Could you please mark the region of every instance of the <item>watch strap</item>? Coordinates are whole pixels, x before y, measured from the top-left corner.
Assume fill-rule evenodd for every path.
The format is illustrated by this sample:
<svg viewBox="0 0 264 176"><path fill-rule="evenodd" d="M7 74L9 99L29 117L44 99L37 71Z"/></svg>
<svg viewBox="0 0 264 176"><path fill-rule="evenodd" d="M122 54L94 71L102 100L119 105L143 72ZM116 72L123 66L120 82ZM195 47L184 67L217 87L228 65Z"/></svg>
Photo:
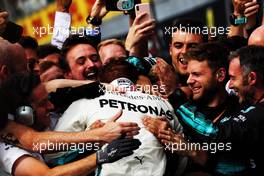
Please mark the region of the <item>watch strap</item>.
<svg viewBox="0 0 264 176"><path fill-rule="evenodd" d="M97 26L98 26L102 24L102 20L98 18L94 17L88 16L86 19L87 24L91 24Z"/></svg>
<svg viewBox="0 0 264 176"><path fill-rule="evenodd" d="M246 24L247 22L247 18L245 17L238 17L233 14L231 14L229 19L231 24L234 26L243 25L241 24Z"/></svg>

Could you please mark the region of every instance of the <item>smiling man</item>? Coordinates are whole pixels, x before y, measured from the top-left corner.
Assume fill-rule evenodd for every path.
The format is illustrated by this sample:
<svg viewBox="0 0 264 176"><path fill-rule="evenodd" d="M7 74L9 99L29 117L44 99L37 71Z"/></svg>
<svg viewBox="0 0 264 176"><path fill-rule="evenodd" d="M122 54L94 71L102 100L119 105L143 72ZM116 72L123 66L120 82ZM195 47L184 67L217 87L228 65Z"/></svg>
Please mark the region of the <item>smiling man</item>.
<svg viewBox="0 0 264 176"><path fill-rule="evenodd" d="M235 90L239 99L240 103L243 103L243 105L239 112L228 118L224 122L220 127L219 125L219 130L217 138L217 142L222 141L222 142L229 141L233 142L233 148L238 151L239 154L243 153L244 156L248 156L251 158L251 162L254 163L254 174L249 175L263 175L263 145L264 135L263 128L264 120L263 116L264 110L264 47L252 45L252 46L243 47L235 52L230 56L229 72L230 76L230 82L229 87Z"/></svg>
<svg viewBox="0 0 264 176"><path fill-rule="evenodd" d="M228 96L225 90L225 84L227 79L228 51L221 45L217 43L206 43L199 46L186 54L186 56L188 63L187 71L189 75L187 82L193 93L192 100L181 106L176 110L176 114L182 122L185 138L195 143L202 143L217 135L217 131L212 128L222 123L221 120L226 116L230 115L238 106L238 102L235 97ZM187 169L187 173L194 173L201 172L214 175L223 174L223 175L242 174L246 172L249 168L249 158L237 157L234 153L226 152L221 155L213 155L211 165L203 166L189 162ZM196 161L192 151L186 154L194 161Z"/></svg>
<svg viewBox="0 0 264 176"><path fill-rule="evenodd" d="M227 58L229 53L223 46L217 43L207 43L199 45L199 46L186 54L186 58L188 62L187 71L189 75L187 82L193 94L192 100L188 102L176 109L176 114L183 127L184 138L181 134L174 134L172 138L168 138L163 132L158 132L158 137L165 144L164 140L180 145L179 141L182 142L186 140L195 144L208 144L208 141L218 135L218 131L215 127L219 126L224 118L232 114L238 107L238 102L236 98L229 96L225 90L228 60ZM249 159L243 156L238 156L231 152L224 152L219 155L212 155L209 165L204 165L196 152L195 154L192 149L187 150L180 150L175 152L178 154L188 156L189 160L186 171L186 174L194 175L200 173L214 175L242 175L248 172L250 166L249 163ZM147 125L150 129L152 127Z"/></svg>
<svg viewBox="0 0 264 176"><path fill-rule="evenodd" d="M169 51L172 59L172 63L174 68L176 72L179 77L180 81L181 84L186 85L186 81L188 76L187 71L187 62L183 57L186 52L196 47L197 45L207 41L207 35L203 35L201 31L203 27L203 24L198 21L197 21L190 19L183 19L178 21L177 21L174 26L175 31L173 31Z"/></svg>
<svg viewBox="0 0 264 176"><path fill-rule="evenodd" d="M96 45L93 41L85 37L81 37L77 35L73 35L66 39L66 40L63 45L62 50L62 56L64 60L67 67L67 72L66 77L69 78L77 80L96 80L97 78L97 74L99 70L102 66L102 63L99 56L97 52Z"/></svg>

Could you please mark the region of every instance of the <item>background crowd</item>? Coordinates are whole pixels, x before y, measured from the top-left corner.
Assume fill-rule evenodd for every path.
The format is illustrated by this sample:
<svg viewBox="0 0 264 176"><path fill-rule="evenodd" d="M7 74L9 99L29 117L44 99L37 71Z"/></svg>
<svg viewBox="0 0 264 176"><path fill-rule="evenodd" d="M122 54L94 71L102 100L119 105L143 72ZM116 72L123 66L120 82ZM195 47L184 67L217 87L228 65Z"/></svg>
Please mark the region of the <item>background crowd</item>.
<svg viewBox="0 0 264 176"><path fill-rule="evenodd" d="M86 20L86 26L76 33L72 31L71 0L56 0L56 8L51 43L39 44L35 37L22 35L22 27L8 20L9 11L0 10L0 175L13 175L17 176L30 175L120 175L174 176L183 175L189 176L228 175L260 175L264 172L262 163L264 134L264 29L263 2L255 0L232 0L233 10L230 16L230 26L224 26L228 33L215 35L209 32L207 26L200 21L192 18L178 18L169 29L173 29L169 35L168 51L160 51L154 16L145 11L136 15L134 9L123 13L129 17L129 29L124 41L116 38L102 39L105 31L101 30L102 20L109 12L106 7L106 1L95 0ZM169 58L162 58L166 52ZM153 52L153 44L158 49ZM141 4L140 0L134 3Z"/></svg>

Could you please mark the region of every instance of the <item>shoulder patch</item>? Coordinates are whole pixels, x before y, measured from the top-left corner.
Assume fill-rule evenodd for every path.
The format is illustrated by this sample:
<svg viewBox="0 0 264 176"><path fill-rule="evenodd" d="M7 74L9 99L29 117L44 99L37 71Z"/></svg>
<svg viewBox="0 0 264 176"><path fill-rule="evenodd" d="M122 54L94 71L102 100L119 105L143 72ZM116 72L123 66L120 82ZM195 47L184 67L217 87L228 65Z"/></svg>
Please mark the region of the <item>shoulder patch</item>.
<svg viewBox="0 0 264 176"><path fill-rule="evenodd" d="M241 110L241 112L245 114L246 113L247 113L252 110L256 108L253 106L251 106L245 110Z"/></svg>

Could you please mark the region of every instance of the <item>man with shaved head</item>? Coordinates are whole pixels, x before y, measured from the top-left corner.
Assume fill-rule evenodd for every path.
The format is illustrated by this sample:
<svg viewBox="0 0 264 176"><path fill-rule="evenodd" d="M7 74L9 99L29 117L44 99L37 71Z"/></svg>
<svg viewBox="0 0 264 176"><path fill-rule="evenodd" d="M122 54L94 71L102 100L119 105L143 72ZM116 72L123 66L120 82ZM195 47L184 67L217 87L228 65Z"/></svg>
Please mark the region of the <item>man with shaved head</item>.
<svg viewBox="0 0 264 176"><path fill-rule="evenodd" d="M18 44L12 44L5 40L0 39L0 85L1 85L3 81L4 81L13 74L26 72L26 63L25 52L23 48Z"/></svg>
<svg viewBox="0 0 264 176"><path fill-rule="evenodd" d="M254 30L250 36L249 40L248 41L248 45L255 45L264 46L264 25L261 26Z"/></svg>

